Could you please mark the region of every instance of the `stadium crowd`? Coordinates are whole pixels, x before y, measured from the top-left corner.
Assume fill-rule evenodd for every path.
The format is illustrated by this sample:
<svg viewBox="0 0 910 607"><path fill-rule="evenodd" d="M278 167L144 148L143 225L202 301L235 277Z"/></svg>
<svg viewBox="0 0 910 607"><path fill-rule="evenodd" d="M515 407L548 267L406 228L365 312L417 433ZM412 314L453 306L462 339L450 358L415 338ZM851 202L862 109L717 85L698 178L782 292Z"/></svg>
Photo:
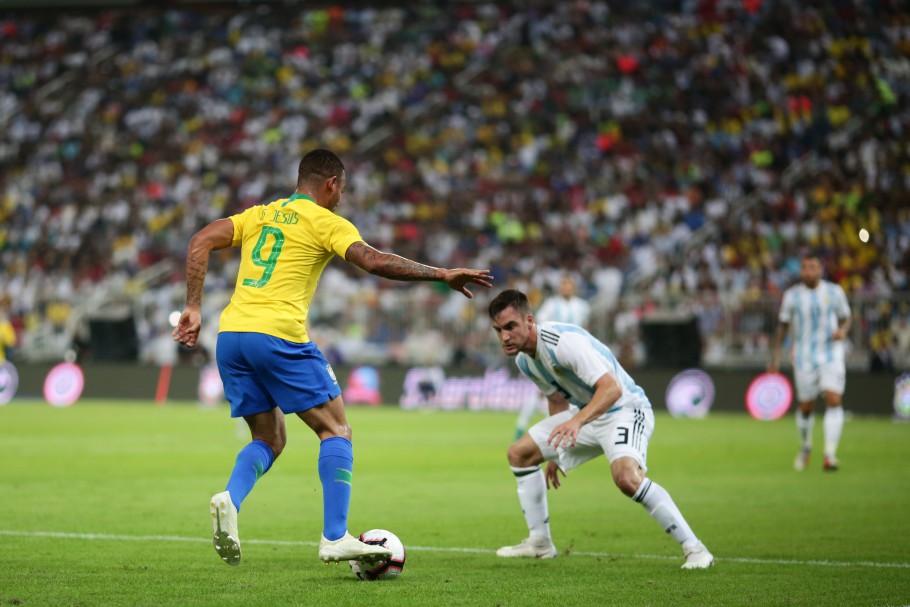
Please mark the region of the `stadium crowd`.
<svg viewBox="0 0 910 607"><path fill-rule="evenodd" d="M499 285L518 285L539 302L568 272L608 323L612 339L621 340L649 310L679 304L699 315L709 351L720 361L728 347L718 309L732 310L746 338L736 348L762 352L779 293L797 277L799 250L809 246L822 251L829 275L858 303L857 335L886 367L910 352L910 285L910 11L903 0L823 2L748 0L420 3L420 7L297 9L281 5L6 14L0 18L0 290L24 345L40 337L61 344L71 341L88 306L126 293L140 302L140 342L148 346L169 331L166 318L181 300L179 271L189 236L210 220L290 193L301 153L326 146L345 158L350 186L340 212L353 220L369 243L441 266L493 267ZM350 339L396 357L462 354L484 339L467 332L464 343L445 345L435 326L422 326L418 345L410 334L377 321L376 311L400 309L399 288L334 263L324 278L338 296L313 311L314 332L339 345ZM477 310L428 289L417 289L412 308L436 300L441 324L471 325ZM232 286L237 259L223 254L211 270L206 292L221 293ZM210 297L209 326L214 325L218 296Z"/></svg>

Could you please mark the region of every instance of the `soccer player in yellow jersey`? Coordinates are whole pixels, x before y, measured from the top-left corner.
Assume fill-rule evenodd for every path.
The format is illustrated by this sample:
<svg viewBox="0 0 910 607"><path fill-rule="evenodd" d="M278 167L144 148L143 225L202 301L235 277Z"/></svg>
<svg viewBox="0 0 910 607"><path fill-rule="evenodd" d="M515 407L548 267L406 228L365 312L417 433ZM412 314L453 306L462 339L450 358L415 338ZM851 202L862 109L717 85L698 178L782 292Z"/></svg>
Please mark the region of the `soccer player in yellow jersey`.
<svg viewBox="0 0 910 607"><path fill-rule="evenodd" d="M5 311L5 302L0 302L0 363L5 362L7 358L7 349L15 347L17 342L15 330Z"/></svg>
<svg viewBox="0 0 910 607"><path fill-rule="evenodd" d="M236 518L244 498L281 453L286 443L285 414L297 414L321 439L318 470L323 489L324 525L318 555L325 562L355 559L374 561L390 554L386 547L364 544L347 532L353 461L350 426L346 419L340 388L329 364L307 335L306 322L309 306L323 269L335 254L376 276L407 281L439 281L470 298L469 284L491 287L490 270L434 268L370 247L350 222L334 213L345 189L346 177L342 161L329 150L317 149L305 155L299 164L297 188L293 195L208 224L190 240L187 258L187 304L173 333L174 339L189 347L196 345L201 325L200 303L211 250L241 246L241 262L232 299L221 315L216 357L232 416L245 418L253 440L239 452L225 491L212 497L213 544L221 559L234 566L242 559Z"/></svg>

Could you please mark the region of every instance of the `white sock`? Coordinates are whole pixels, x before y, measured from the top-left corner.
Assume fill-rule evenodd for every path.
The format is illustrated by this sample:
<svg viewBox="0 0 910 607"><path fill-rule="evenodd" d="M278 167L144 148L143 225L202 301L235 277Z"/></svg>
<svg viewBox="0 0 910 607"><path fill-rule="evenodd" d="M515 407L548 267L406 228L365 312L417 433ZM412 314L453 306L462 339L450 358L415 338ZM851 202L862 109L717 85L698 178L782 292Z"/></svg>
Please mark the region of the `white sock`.
<svg viewBox="0 0 910 607"><path fill-rule="evenodd" d="M825 438L825 456L830 457L835 457L842 431L844 417L842 405L841 406L827 407L824 415L823 422Z"/></svg>
<svg viewBox="0 0 910 607"><path fill-rule="evenodd" d="M801 443L802 449L811 449L812 443L812 436L814 425L814 413L810 413L808 416L804 416L798 408L795 417Z"/></svg>
<svg viewBox="0 0 910 607"><path fill-rule="evenodd" d="M517 480L519 501L523 511L531 536L539 536L550 538L550 531L546 490L546 483L544 473L540 466L524 468L510 467Z"/></svg>
<svg viewBox="0 0 910 607"><path fill-rule="evenodd" d="M652 518L675 540L681 544L684 550L695 544L698 540L667 491L662 487L649 479L645 478L640 487L632 497L634 501L641 503Z"/></svg>
<svg viewBox="0 0 910 607"><path fill-rule="evenodd" d="M527 398L522 402L518 417L516 424L516 428L526 431L540 401L539 395L535 392L535 394Z"/></svg>

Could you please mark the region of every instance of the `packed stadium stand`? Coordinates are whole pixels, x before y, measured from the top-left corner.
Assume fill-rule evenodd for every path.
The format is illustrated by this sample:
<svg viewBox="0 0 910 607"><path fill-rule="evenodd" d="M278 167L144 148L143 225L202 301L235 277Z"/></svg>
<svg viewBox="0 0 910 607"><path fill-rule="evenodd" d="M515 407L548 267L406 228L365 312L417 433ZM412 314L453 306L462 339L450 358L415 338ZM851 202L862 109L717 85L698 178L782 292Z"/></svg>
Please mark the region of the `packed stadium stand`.
<svg viewBox="0 0 910 607"><path fill-rule="evenodd" d="M828 277L845 287L857 318L850 336L852 368L910 368L910 9L904 1L533 1L488 3L429 2L410 7L306 9L279 3L7 12L0 20L0 297L20 337L16 355L28 360L59 359L69 348L88 358L107 355L90 346L93 319L134 321L138 358L159 363L179 354L170 341L168 315L182 307L182 270L188 238L208 221L292 193L300 155L315 147L330 147L346 161L350 187L339 211L355 223L369 244L435 265L493 268L499 286L524 287L538 304L568 272L593 305L592 330L633 360L645 360L640 326L654 318L697 318L705 364L763 366L780 294L797 276L800 252L809 247L823 252ZM327 272L311 318L315 339L337 360L447 362L491 356L484 293L473 303L435 288L380 281L336 260ZM233 285L238 260L228 252L215 259L207 281L204 347L211 349L218 313Z"/></svg>

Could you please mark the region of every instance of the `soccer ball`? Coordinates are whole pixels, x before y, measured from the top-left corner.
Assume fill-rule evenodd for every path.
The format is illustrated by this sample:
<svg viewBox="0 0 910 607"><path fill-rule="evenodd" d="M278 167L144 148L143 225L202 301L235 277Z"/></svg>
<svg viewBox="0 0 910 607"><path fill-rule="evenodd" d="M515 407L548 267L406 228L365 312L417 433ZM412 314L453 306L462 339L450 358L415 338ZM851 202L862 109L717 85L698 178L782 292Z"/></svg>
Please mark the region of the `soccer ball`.
<svg viewBox="0 0 910 607"><path fill-rule="evenodd" d="M406 556L405 548L399 538L390 531L379 529L374 529L365 532L359 536L360 541L373 545L380 545L390 549L392 553L390 559L371 563L362 563L356 560L349 561L352 572L361 580L372 581L386 579L394 579L400 575L405 564Z"/></svg>

